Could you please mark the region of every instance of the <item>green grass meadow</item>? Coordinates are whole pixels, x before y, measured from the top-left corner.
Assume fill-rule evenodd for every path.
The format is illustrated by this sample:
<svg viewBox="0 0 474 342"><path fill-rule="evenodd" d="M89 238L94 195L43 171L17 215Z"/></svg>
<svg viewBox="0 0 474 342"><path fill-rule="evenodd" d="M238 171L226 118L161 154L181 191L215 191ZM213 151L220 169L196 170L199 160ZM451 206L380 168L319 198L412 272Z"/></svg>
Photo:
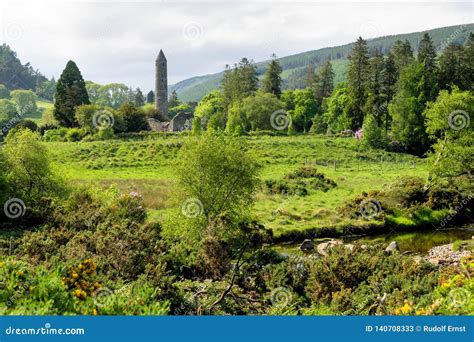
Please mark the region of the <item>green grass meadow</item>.
<svg viewBox="0 0 474 342"><path fill-rule="evenodd" d="M349 222L337 214L336 209L355 196L365 191L380 190L400 176L418 176L426 179L428 172L425 160L410 155L362 148L354 138L328 137L313 135L300 135L298 136L257 136L245 137L249 144L249 150L255 153L262 166L261 175L262 180L271 179L279 180L302 165L311 165L315 167L328 178L336 182L337 186L325 192L318 190L312 190L305 196L271 195L262 191L257 194L253 214L278 236L286 231L338 227L357 222ZM186 136L175 135L153 134L142 140L115 140L91 142L54 142L46 143L55 168L68 180L78 184L85 183L105 188L112 185L123 191L138 191L143 195L152 220L162 220L166 214L168 199L173 190L173 163Z"/></svg>

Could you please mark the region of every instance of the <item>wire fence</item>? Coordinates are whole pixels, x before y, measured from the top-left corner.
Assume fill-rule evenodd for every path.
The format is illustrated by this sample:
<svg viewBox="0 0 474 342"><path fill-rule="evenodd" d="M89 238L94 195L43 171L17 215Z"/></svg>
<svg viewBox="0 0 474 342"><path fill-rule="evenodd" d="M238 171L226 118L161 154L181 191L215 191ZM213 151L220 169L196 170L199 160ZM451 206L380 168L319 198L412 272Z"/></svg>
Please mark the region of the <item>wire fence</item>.
<svg viewBox="0 0 474 342"><path fill-rule="evenodd" d="M351 161L341 160L318 160L304 159L303 164L309 166L314 166L328 168L334 171L379 171L398 170L415 169L420 165L420 161L416 159L406 160L408 159L401 160L393 158L385 158L381 157L378 161L374 160L356 159Z"/></svg>

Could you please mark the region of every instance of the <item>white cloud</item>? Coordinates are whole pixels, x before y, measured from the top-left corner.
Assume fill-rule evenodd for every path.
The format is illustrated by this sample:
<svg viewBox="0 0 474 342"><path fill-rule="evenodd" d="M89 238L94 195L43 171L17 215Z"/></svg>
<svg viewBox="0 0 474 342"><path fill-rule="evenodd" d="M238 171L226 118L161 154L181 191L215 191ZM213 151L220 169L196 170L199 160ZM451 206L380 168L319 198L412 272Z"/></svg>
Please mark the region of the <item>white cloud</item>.
<svg viewBox="0 0 474 342"><path fill-rule="evenodd" d="M244 56L258 61L268 58L273 51L280 56L351 42L361 35L367 38L377 36L417 31L439 27L473 22L473 5L471 1L456 3L443 1L429 2L369 2L271 1L145 1L137 3L113 0L95 2L85 1L8 2L0 4L1 15L2 40L12 46L23 62L28 61L46 75L58 77L69 58L77 62L85 78L101 83L118 82L148 90L153 87L154 60L161 47L168 58L169 80L174 82L193 76L220 71L225 64L232 64Z"/></svg>

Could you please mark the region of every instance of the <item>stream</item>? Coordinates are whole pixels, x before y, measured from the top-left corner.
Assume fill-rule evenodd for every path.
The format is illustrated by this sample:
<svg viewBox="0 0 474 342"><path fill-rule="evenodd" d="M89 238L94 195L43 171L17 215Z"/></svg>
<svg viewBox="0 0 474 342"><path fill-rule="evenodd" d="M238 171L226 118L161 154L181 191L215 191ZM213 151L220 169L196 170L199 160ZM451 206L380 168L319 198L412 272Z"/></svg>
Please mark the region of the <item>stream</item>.
<svg viewBox="0 0 474 342"><path fill-rule="evenodd" d="M470 240L474 235L474 224L469 226L457 227L433 231L418 231L376 235L366 236L361 236L343 237L339 239L346 243L371 244L376 243L380 243L387 245L392 241L397 241L401 252L410 251L419 254L425 254L433 247L452 243L458 240ZM302 241L298 243L282 243L275 246L276 250L284 254L291 254L300 253L299 247ZM323 239L313 239L315 245L332 239L325 238Z"/></svg>

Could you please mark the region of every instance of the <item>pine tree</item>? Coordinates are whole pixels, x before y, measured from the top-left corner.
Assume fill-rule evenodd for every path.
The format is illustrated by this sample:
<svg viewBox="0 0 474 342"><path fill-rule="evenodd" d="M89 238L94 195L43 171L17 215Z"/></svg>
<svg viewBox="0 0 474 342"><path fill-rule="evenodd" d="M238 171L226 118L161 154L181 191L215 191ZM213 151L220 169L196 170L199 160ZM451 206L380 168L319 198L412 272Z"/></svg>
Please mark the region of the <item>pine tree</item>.
<svg viewBox="0 0 474 342"><path fill-rule="evenodd" d="M398 75L400 75L401 71L407 66L414 60L413 51L410 44L408 40L404 42L397 40L392 47L391 51L394 57L395 64L397 69Z"/></svg>
<svg viewBox="0 0 474 342"><path fill-rule="evenodd" d="M152 103L153 105L154 101L154 92L151 90L150 90L147 95L146 100L147 103Z"/></svg>
<svg viewBox="0 0 474 342"><path fill-rule="evenodd" d="M275 54L272 54L271 58L272 58L265 73L263 77L262 84L262 90L267 93L270 93L274 95L279 98L281 94L281 84L282 80L281 78L282 68Z"/></svg>
<svg viewBox="0 0 474 342"><path fill-rule="evenodd" d="M390 103L396 91L396 85L398 78L397 68L393 54L390 51L384 60L382 79L382 93L384 94L387 107L385 110L385 117L384 121L385 127L385 134L389 133L388 132L391 120L388 109L388 103Z"/></svg>
<svg viewBox="0 0 474 342"><path fill-rule="evenodd" d="M437 77L436 54L436 50L429 34L425 33L419 45L418 54L417 58L419 63L423 64L423 91L422 95L425 102L432 101L436 98L438 85L437 84Z"/></svg>
<svg viewBox="0 0 474 342"><path fill-rule="evenodd" d="M463 63L465 71L464 81L465 89L474 90L474 33L471 32L467 41L463 58Z"/></svg>
<svg viewBox="0 0 474 342"><path fill-rule="evenodd" d="M369 60L367 44L365 40L359 37L354 46L349 57L349 65L347 75L349 94L351 101L351 108L349 116L350 129L356 130L362 126L364 115L364 108L367 96L367 87L369 64Z"/></svg>
<svg viewBox="0 0 474 342"><path fill-rule="evenodd" d="M450 89L453 85L457 86L461 89L468 89L465 83L467 72L465 63L464 58L465 51L463 45L449 44L445 49L439 59L439 77L438 77L440 89Z"/></svg>
<svg viewBox="0 0 474 342"><path fill-rule="evenodd" d="M369 61L369 75L367 85L368 95L367 102L365 108L365 112L373 116L378 126L380 127L385 116L385 112L387 109L386 105L384 105L386 102L386 97L383 91L383 82L384 60L383 56L380 51L376 50L373 54Z"/></svg>
<svg viewBox="0 0 474 342"><path fill-rule="evenodd" d="M70 60L68 62L59 79L56 86L56 91L54 107L54 117L62 126L69 127L77 126L74 116L74 111L76 107L85 104L90 104L88 95L83 78L76 64Z"/></svg>
<svg viewBox="0 0 474 342"><path fill-rule="evenodd" d="M330 97L333 91L334 87L334 74L331 62L328 61L322 65L315 79L314 84L314 91L317 103L319 107L321 106L324 98Z"/></svg>
<svg viewBox="0 0 474 342"><path fill-rule="evenodd" d="M256 67L254 63L246 58L242 58L240 62L232 67L226 65L223 78L221 82L221 86L223 91L223 103L226 110L232 102L240 100L253 94L258 88L258 80Z"/></svg>
<svg viewBox="0 0 474 342"><path fill-rule="evenodd" d="M306 71L304 84L306 89L307 88L310 87L311 89L314 85L314 83L319 81L318 75L315 72L315 68L313 64L311 63L306 66Z"/></svg>
<svg viewBox="0 0 474 342"><path fill-rule="evenodd" d="M145 103L145 99L143 94L140 88L137 88L135 92L135 99L134 104L135 102L135 106L140 107L144 105Z"/></svg>
<svg viewBox="0 0 474 342"><path fill-rule="evenodd" d="M177 90L173 90L169 98L169 108L173 108L179 105L180 103L179 98L178 100L178 95L176 91Z"/></svg>

